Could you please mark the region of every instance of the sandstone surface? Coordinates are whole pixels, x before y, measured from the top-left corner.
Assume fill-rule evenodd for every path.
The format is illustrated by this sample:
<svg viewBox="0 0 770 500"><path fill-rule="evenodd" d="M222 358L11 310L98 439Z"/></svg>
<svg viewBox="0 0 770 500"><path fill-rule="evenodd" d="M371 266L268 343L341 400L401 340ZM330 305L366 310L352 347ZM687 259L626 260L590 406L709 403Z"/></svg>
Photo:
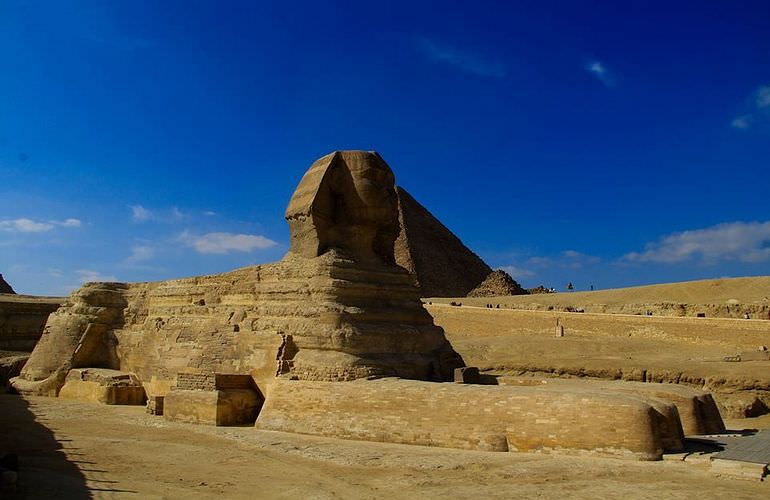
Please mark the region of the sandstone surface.
<svg viewBox="0 0 770 500"><path fill-rule="evenodd" d="M12 294L0 294L0 349L14 350L31 352L43 332L48 316L60 306L64 299L57 297L42 297Z"/></svg>

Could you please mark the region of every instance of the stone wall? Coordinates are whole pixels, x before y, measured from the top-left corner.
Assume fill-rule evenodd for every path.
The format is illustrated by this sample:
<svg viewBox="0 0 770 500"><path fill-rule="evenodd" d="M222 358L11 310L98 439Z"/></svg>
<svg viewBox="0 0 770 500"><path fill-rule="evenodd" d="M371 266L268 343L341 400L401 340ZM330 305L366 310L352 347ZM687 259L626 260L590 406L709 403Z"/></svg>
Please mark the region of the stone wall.
<svg viewBox="0 0 770 500"><path fill-rule="evenodd" d="M257 420L257 428L353 439L492 451L557 451L601 453L644 460L660 459L663 449L661 419L671 419L677 412L670 404L655 402L667 415L662 416L648 400L633 396L581 389L559 390L540 390L536 388L432 383L389 379L340 383L293 381L280 379L271 383L268 389L270 394Z"/></svg>

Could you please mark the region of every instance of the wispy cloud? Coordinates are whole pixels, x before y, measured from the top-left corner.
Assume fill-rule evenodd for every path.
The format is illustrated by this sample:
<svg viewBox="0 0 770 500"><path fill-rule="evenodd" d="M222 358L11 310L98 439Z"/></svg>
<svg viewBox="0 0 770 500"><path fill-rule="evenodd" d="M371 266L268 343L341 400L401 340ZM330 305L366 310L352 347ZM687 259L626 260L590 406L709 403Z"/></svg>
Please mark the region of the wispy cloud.
<svg viewBox="0 0 770 500"><path fill-rule="evenodd" d="M740 129L748 129L751 124L751 115L744 115L736 118L731 123L732 127Z"/></svg>
<svg viewBox="0 0 770 500"><path fill-rule="evenodd" d="M185 214L177 207L173 207L169 209L161 210L152 210L139 204L129 206L131 213L131 217L132 221L139 223L150 221L165 222L176 222L181 221L185 218Z"/></svg>
<svg viewBox="0 0 770 500"><path fill-rule="evenodd" d="M642 262L675 263L699 259L708 264L715 264L721 261L761 262L770 260L770 221L764 222L734 222L721 224L702 229L691 230L671 234L662 238L658 241L647 244L643 252L632 252L625 255L622 259L628 262Z"/></svg>
<svg viewBox="0 0 770 500"><path fill-rule="evenodd" d="M770 86L760 86L756 93L756 104L757 108L765 108L770 107Z"/></svg>
<svg viewBox="0 0 770 500"><path fill-rule="evenodd" d="M241 234L222 232L212 232L201 235L195 235L186 230L179 236L179 240L184 244L193 248L199 253L204 254L227 254L231 252L251 252L255 250L272 248L278 245L277 242L260 235Z"/></svg>
<svg viewBox="0 0 770 500"><path fill-rule="evenodd" d="M750 107L753 108L751 112L737 117L732 120L731 125L734 128L745 130L752 128L755 124L762 125L770 124L770 86L764 85L759 87L753 92Z"/></svg>
<svg viewBox="0 0 770 500"><path fill-rule="evenodd" d="M139 222L143 222L152 219L154 215L150 210L146 208L141 205L131 205L130 208L132 212L132 220Z"/></svg>
<svg viewBox="0 0 770 500"><path fill-rule="evenodd" d="M49 231L57 227L65 227L70 228L79 227L83 224L79 219L71 218L60 220L36 220L23 217L21 218L4 220L0 221L0 230L11 232L30 233L37 233Z"/></svg>
<svg viewBox="0 0 770 500"><path fill-rule="evenodd" d="M484 56L480 54L436 42L428 38L422 37L418 37L415 42L418 52L431 62L444 64L466 72L480 76L486 77L503 78L506 74L506 66L501 62Z"/></svg>
<svg viewBox="0 0 770 500"><path fill-rule="evenodd" d="M143 262L152 259L155 254L154 248L148 245L134 245L131 249L131 254L126 258L124 262L128 264L133 264Z"/></svg>
<svg viewBox="0 0 770 500"><path fill-rule="evenodd" d="M75 271L78 276L81 284L88 282L115 282L119 280L113 275L106 275L96 271L92 270L84 269Z"/></svg>
<svg viewBox="0 0 770 500"><path fill-rule="evenodd" d="M538 256L529 258L527 262L529 266L540 267L555 267L569 269L580 269L586 266L596 264L600 262L600 258L570 249L553 256L542 257Z"/></svg>
<svg viewBox="0 0 770 500"><path fill-rule="evenodd" d="M519 280L535 276L537 273L531 270L512 265L504 266L498 267L499 270L502 270L509 274L513 279Z"/></svg>
<svg viewBox="0 0 770 500"><path fill-rule="evenodd" d="M607 87L612 87L615 83L615 79L613 73L607 68L605 64L597 60L586 62L584 69L596 78Z"/></svg>

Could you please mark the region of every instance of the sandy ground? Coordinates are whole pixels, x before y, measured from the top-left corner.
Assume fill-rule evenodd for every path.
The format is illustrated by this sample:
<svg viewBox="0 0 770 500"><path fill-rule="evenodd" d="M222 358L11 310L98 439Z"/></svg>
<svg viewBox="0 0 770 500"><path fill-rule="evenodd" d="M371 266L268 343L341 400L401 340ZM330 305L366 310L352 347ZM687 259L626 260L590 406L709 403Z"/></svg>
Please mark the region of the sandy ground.
<svg viewBox="0 0 770 500"><path fill-rule="evenodd" d="M18 492L0 491L1 498L356 498L630 498L761 498L769 495L768 484L717 477L706 467L678 462L642 462L587 457L508 453L492 453L338 440L255 430L250 427L220 428L168 422L161 418L145 414L142 408L108 406L38 397L28 398L0 394L0 450L19 452L21 464Z"/></svg>
<svg viewBox="0 0 770 500"><path fill-rule="evenodd" d="M442 327L455 348L464 358L467 364L503 372L507 369L526 366L544 368L587 368L597 370L624 370L643 369L674 377L682 373L695 377L720 377L739 379L763 380L770 386L770 364L765 361L732 363L724 362L723 358L743 351L754 350L760 345L770 343L770 322L727 319L670 318L600 314L490 309L469 306L455 307L440 304L426 305L436 324ZM555 325L558 318L565 329L565 337L555 336Z"/></svg>
<svg viewBox="0 0 770 500"><path fill-rule="evenodd" d="M528 303L555 304L578 306L589 304L631 304L671 302L676 303L703 304L721 304L732 300L742 304L762 304L766 305L770 303L770 275L760 277L732 278L709 280L704 280L592 291L594 292L566 292L551 294L541 294L485 298L425 299L434 301L453 300L475 305L482 305L489 302L504 304L524 304Z"/></svg>

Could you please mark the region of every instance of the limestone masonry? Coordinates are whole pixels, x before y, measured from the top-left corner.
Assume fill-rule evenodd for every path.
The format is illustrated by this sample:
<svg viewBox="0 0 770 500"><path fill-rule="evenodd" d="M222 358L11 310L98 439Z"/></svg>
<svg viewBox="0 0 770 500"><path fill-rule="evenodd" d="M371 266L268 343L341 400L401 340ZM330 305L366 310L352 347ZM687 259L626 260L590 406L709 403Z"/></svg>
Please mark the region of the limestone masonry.
<svg viewBox="0 0 770 500"><path fill-rule="evenodd" d="M452 297L463 296L483 282L492 271L488 265L462 243L459 239L403 188L397 187L399 215L401 230L395 244L396 263L414 275L423 297Z"/></svg>
<svg viewBox="0 0 770 500"><path fill-rule="evenodd" d="M569 451L598 452L641 459L659 459L664 451L681 450L684 432L680 415L686 412L688 429L720 429L721 419L703 393L689 389L632 391L596 385L542 384L536 387L515 383L501 386L451 383L456 369L466 365L421 303L414 277L396 263L408 252L423 290L444 285L424 280L418 255L395 243L402 226L411 245L427 235L418 233L430 216L418 204L412 212L402 206L417 204L403 191L396 191L393 172L376 152L339 151L318 159L303 176L285 211L291 236L290 250L280 262L213 275L151 283L89 283L73 293L48 319L42 336L20 376L12 380L12 387L20 393L77 398L111 404L134 404L148 400L148 412L170 419L215 425L255 423L259 428L357 439L499 451ZM434 265L466 266L473 279L455 286L474 288L491 271L472 253L459 262L442 260L441 240L456 246L447 230L422 241L435 251ZM410 213L423 221L409 222Z"/></svg>

